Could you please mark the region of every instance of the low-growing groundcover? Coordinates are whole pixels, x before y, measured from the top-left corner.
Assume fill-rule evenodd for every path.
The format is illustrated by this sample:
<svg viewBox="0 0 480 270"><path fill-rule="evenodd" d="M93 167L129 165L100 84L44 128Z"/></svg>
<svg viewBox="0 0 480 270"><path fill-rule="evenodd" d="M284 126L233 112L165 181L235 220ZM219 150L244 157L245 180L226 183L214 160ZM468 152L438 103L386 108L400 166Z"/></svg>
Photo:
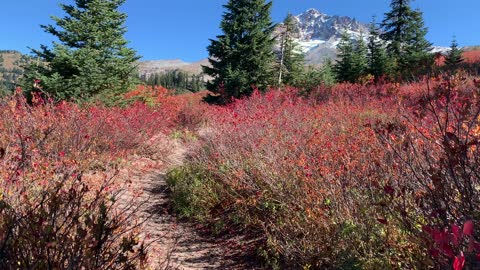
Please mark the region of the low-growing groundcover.
<svg viewBox="0 0 480 270"><path fill-rule="evenodd" d="M174 207L181 216L217 224L236 224L260 235L258 252L272 268L305 269L446 269L475 269L480 251L477 231L480 188L478 159L480 98L480 84L475 79L458 76L411 84L354 85L347 84L314 90L309 98L299 98L295 89L256 94L249 98L236 101L227 107L213 108L209 115L212 119L202 139L202 144L191 154L186 165L170 172L170 181Z"/></svg>

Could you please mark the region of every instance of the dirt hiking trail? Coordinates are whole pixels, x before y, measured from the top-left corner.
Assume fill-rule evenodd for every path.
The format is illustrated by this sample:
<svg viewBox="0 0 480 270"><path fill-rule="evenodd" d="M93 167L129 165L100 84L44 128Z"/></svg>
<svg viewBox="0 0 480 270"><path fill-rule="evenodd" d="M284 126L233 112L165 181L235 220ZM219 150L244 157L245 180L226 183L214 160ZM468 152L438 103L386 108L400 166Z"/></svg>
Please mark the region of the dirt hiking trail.
<svg viewBox="0 0 480 270"><path fill-rule="evenodd" d="M168 196L168 188L166 182L166 174L170 169L183 164L188 149L182 142L163 139L163 152L169 153L164 157L160 157L159 160L143 157L133 157L127 167L120 172L121 179L129 179L131 187L138 194L134 201L144 202L140 207L137 217L145 221L141 229L142 235L149 246L149 269L182 269L186 270L193 269L261 269L251 258L244 256L238 247L240 242L245 241L241 237L228 235L217 237L207 236L199 227L189 223L179 222L170 211L170 204ZM121 203L131 203L132 193L127 191L127 195L121 197Z"/></svg>

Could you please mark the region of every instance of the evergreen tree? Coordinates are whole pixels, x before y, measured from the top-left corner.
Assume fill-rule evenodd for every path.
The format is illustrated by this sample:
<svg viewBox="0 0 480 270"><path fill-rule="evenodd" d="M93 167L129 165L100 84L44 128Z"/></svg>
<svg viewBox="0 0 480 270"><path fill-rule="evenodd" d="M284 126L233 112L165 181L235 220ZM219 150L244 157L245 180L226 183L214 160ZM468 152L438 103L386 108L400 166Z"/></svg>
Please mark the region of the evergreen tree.
<svg viewBox="0 0 480 270"><path fill-rule="evenodd" d="M457 68L459 64L463 62L464 60L463 55L462 57L463 52L458 46L458 44L455 38L456 37L454 37L451 44L450 49L448 52L445 56L445 64L447 68L453 68L451 69Z"/></svg>
<svg viewBox="0 0 480 270"><path fill-rule="evenodd" d="M349 35L344 33L337 47L338 55L339 60L334 64L333 69L337 80L341 82L350 81L356 80L352 74L354 67L354 62L353 58L354 52L354 45Z"/></svg>
<svg viewBox="0 0 480 270"><path fill-rule="evenodd" d="M220 95L216 97L208 97L213 102L226 102L230 101L232 97L237 98L250 95L256 87L261 90L266 90L268 86L272 81L272 71L274 60L273 48L274 42L272 35L274 27L271 21L270 14L272 2L265 3L265 0L229 0L224 7L226 9L220 28L224 34L217 36L217 40L211 40L211 44L207 48L210 56L209 60L211 67L203 66L204 73L214 78L207 85L207 89L215 93Z"/></svg>
<svg viewBox="0 0 480 270"><path fill-rule="evenodd" d="M406 42L409 38L410 29L410 20L412 15L412 11L410 7L410 0L392 0L390 6L392 11L385 13L385 17L382 24L384 31L381 36L382 40L388 41L387 45L388 53L396 58L400 58L403 54L404 50L404 46Z"/></svg>
<svg viewBox="0 0 480 270"><path fill-rule="evenodd" d="M328 87L334 85L336 81L331 58L327 58L324 62L321 67L313 66L307 66L302 74L302 75L296 86L300 89L302 89L303 94L309 95L313 90L318 89L319 86L326 86Z"/></svg>
<svg viewBox="0 0 480 270"><path fill-rule="evenodd" d="M87 99L100 96L106 98L115 96L117 93L125 91L137 82L135 62L139 59L135 51L127 47L127 42L123 36L126 31L124 26L127 16L117 10L126 0L75 0L74 5L61 4L61 8L65 11L66 16L62 18L51 16L57 27L52 25L42 26L45 32L57 37L60 42L54 42L52 48L42 45L40 50L31 50L41 61L27 66L24 84L24 89L31 89L32 82L36 79L41 80L41 88L59 99Z"/></svg>
<svg viewBox="0 0 480 270"><path fill-rule="evenodd" d="M375 19L371 22L369 32L368 53L367 57L368 63L368 72L374 76L375 80L377 80L388 73L388 60L383 42L380 38L379 28L376 26Z"/></svg>
<svg viewBox="0 0 480 270"><path fill-rule="evenodd" d="M358 39L354 41L353 67L353 73L355 77L355 81L358 81L359 78L367 74L368 70L368 59L367 57L368 53L368 49L363 36L362 34Z"/></svg>
<svg viewBox="0 0 480 270"><path fill-rule="evenodd" d="M337 47L339 59L333 68L336 75L336 79L341 82L349 82L354 83L362 76L366 74L368 61L367 60L367 48L362 36L357 40L352 39L348 34L344 33L340 42Z"/></svg>
<svg viewBox="0 0 480 270"><path fill-rule="evenodd" d="M409 21L409 33L408 38L405 44L405 52L402 58L399 59L400 67L404 68L404 74L411 75L424 73L433 67L434 60L434 55L430 52L431 50L432 43L426 40L427 29L424 24L422 11L414 10L411 16L411 21Z"/></svg>
<svg viewBox="0 0 480 270"><path fill-rule="evenodd" d="M329 86L334 85L336 81L335 76L333 69L333 64L331 59L329 58L327 58L324 62L322 67L320 71L320 79L321 83L327 86Z"/></svg>
<svg viewBox="0 0 480 270"><path fill-rule="evenodd" d="M422 14L419 10L412 10L410 6L411 0L391 0L391 11L386 13L382 25L384 32L380 35L387 45L387 52L393 63L397 64L395 68L403 73L415 71L418 72L426 68L430 67L433 62L433 57L429 52L432 44L425 39L427 31L424 25Z"/></svg>
<svg viewBox="0 0 480 270"><path fill-rule="evenodd" d="M296 24L294 18L292 14L288 14L280 28L281 30L279 36L280 42L280 46L278 56L278 85L288 85L295 86L302 74L304 69L304 55L300 51L295 41L294 36L296 28Z"/></svg>

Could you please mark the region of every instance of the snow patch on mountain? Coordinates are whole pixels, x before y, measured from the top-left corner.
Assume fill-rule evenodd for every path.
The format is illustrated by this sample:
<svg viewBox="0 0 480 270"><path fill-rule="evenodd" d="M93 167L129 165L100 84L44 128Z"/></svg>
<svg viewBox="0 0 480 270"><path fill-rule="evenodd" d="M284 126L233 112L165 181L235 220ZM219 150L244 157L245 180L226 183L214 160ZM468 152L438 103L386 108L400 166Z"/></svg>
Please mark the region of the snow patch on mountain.
<svg viewBox="0 0 480 270"><path fill-rule="evenodd" d="M321 44L323 44L327 42L323 40L307 40L305 41L301 40L297 40L296 42L302 53L306 53L312 49L319 46Z"/></svg>
<svg viewBox="0 0 480 270"><path fill-rule="evenodd" d="M450 51L450 48L449 47L433 46L432 45L432 49L431 52L434 53L440 53L444 54Z"/></svg>

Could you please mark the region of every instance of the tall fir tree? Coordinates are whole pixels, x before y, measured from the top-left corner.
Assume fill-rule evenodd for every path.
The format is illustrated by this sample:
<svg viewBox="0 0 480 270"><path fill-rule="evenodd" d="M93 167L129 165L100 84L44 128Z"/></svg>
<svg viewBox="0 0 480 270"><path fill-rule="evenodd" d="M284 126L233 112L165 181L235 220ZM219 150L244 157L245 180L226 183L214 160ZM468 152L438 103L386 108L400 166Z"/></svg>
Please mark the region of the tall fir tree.
<svg viewBox="0 0 480 270"><path fill-rule="evenodd" d="M101 97L105 99L113 98L120 92L124 92L134 84L138 82L135 63L139 58L134 50L127 47L127 41L123 38L126 31L124 26L127 15L117 10L126 0L75 0L73 5L62 4L61 7L66 14L63 18L52 16L56 26L50 25L42 26L46 33L51 34L57 38L59 42L54 42L52 48L42 45L40 50L31 50L40 60L26 67L26 73L23 84L25 89L36 90L31 87L33 80L41 80L41 86L37 87L59 99L71 99L82 100Z"/></svg>
<svg viewBox="0 0 480 270"><path fill-rule="evenodd" d="M424 73L430 69L431 69L434 63L434 54L430 52L432 48L432 43L427 40L426 37L428 31L423 20L423 13L418 9L413 11L412 15L412 19L410 22L411 26L410 27L411 32L407 41L405 48L405 54L403 58L398 61L404 67L408 68L410 75L412 75Z"/></svg>
<svg viewBox="0 0 480 270"><path fill-rule="evenodd" d="M387 45L388 53L396 58L400 58L404 51L404 46L406 42L409 38L410 26L409 21L412 15L412 11L410 7L410 0L392 0L390 5L391 11L385 13L385 17L382 23L383 30L385 31L381 34L381 38L386 41L388 41Z"/></svg>
<svg viewBox="0 0 480 270"><path fill-rule="evenodd" d="M455 37L454 37L451 44L450 49L445 56L445 63L446 67L450 69L454 69L458 67L458 65L464 62L463 53L463 52L459 47Z"/></svg>
<svg viewBox="0 0 480 270"><path fill-rule="evenodd" d="M207 89L219 95L215 96L209 96L209 101L224 103L228 102L232 99L250 95L256 86L259 90L266 90L269 84L273 83L273 73L274 55L273 50L274 40L273 35L274 26L271 20L270 14L272 6L272 2L265 3L265 0L230 0L224 7L226 9L221 24L222 35L217 36L217 40L212 40L208 48L210 66L203 66L204 73L214 78L207 85Z"/></svg>
<svg viewBox="0 0 480 270"><path fill-rule="evenodd" d="M354 68L353 72L356 78L355 81L358 81L359 78L366 75L368 72L368 48L366 43L365 42L363 34L361 34L359 38L355 40L354 41L354 49L353 60L354 64L353 68Z"/></svg>
<svg viewBox="0 0 480 270"><path fill-rule="evenodd" d="M423 16L422 12L418 10L413 10L410 6L411 0L392 0L390 5L391 11L386 13L382 23L383 31L381 38L386 42L388 55L397 65L396 69L402 73L407 72L409 76L412 72L421 72L430 67L433 62L433 55L428 52L431 50L431 43L426 40L427 29L424 25Z"/></svg>
<svg viewBox="0 0 480 270"><path fill-rule="evenodd" d="M367 56L367 48L362 36L356 40L352 39L351 36L346 33L342 34L342 38L337 47L339 61L338 59L333 68L337 80L341 82L349 82L353 83L357 82L360 77L366 74L368 65Z"/></svg>
<svg viewBox="0 0 480 270"><path fill-rule="evenodd" d="M353 58L354 52L354 45L349 35L344 32L340 41L337 47L338 54L338 58L339 58L333 67L334 72L337 80L341 82L349 81L353 81L356 79L352 76L352 72L354 69L354 62Z"/></svg>
<svg viewBox="0 0 480 270"><path fill-rule="evenodd" d="M280 28L280 32L278 37L280 45L278 52L278 85L288 85L295 86L300 79L304 70L304 56L298 47L298 45L295 40L295 33L297 28L295 20L292 14L288 14Z"/></svg>
<svg viewBox="0 0 480 270"><path fill-rule="evenodd" d="M333 69L333 64L331 59L329 58L327 58L324 62L320 71L320 79L321 83L317 85L319 85L322 84L327 86L331 86L335 84L336 81L335 76Z"/></svg>
<svg viewBox="0 0 480 270"><path fill-rule="evenodd" d="M374 18L370 24L369 30L368 47L368 53L367 57L368 63L368 73L374 76L375 81L377 81L382 77L388 74L388 60L385 48L384 42L380 38L380 30L376 23Z"/></svg>

